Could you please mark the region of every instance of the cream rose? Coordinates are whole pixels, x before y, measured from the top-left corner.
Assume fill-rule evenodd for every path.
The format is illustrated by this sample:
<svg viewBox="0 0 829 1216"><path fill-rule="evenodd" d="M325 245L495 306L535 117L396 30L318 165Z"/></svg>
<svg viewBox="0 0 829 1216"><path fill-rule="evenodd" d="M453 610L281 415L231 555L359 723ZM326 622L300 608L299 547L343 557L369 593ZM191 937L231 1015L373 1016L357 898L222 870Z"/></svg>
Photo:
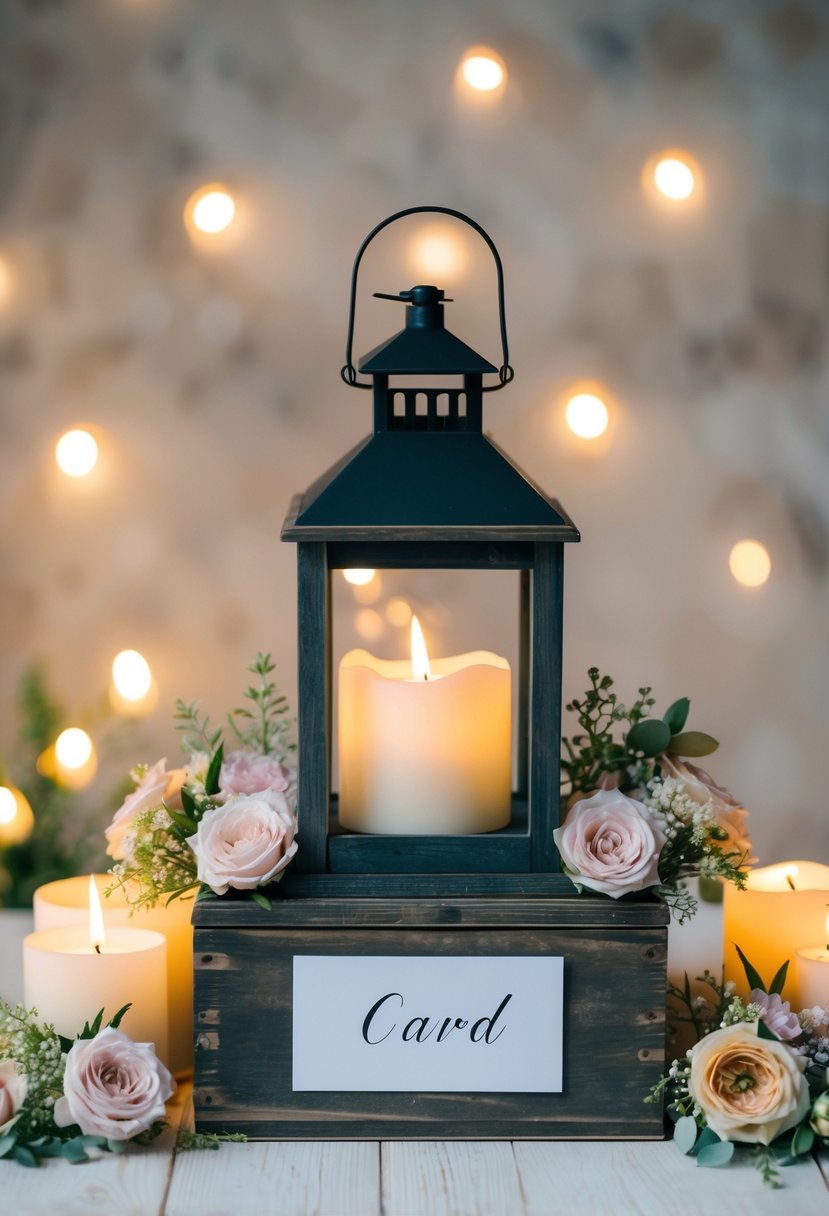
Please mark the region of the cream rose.
<svg viewBox="0 0 829 1216"><path fill-rule="evenodd" d="M116 860L123 860L126 856L126 838L130 833L136 818L145 811L158 807L164 802L177 809L181 807L180 792L182 786L188 778L188 769L183 768L167 771L165 757L149 769L134 791L128 795L105 831L107 842L107 853Z"/></svg>
<svg viewBox="0 0 829 1216"><path fill-rule="evenodd" d="M251 889L267 883L286 867L297 851L295 818L284 794L272 789L254 794L239 796L205 813L194 836L189 836L187 842L196 856L198 879L220 895L230 888Z"/></svg>
<svg viewBox="0 0 829 1216"><path fill-rule="evenodd" d="M602 790L574 804L570 809L563 823L553 834L564 865L583 886L617 898L629 892L640 891L659 882L658 861L665 837L648 807L616 790Z"/></svg>
<svg viewBox="0 0 829 1216"><path fill-rule="evenodd" d="M22 1106L28 1091L28 1084L26 1076L18 1072L17 1062L12 1059L0 1061L0 1137L8 1132L17 1121L20 1116Z"/></svg>
<svg viewBox="0 0 829 1216"><path fill-rule="evenodd" d="M710 801L713 807L717 824L728 835L723 844L729 843L733 849L743 855L747 864L752 864L757 860L752 854L753 845L747 829L748 811L739 805L728 790L718 785L706 771L686 760L664 754L659 759L659 764L664 776L673 778L683 783L688 797L701 806Z"/></svg>
<svg viewBox="0 0 829 1216"><path fill-rule="evenodd" d="M779 1041L758 1038L757 1022L737 1024L717 1030L704 1038L692 1048L689 1092L714 1132L724 1140L768 1144L781 1133L790 1129L802 1120L810 1106L808 1082L805 1077L806 1060Z"/></svg>
<svg viewBox="0 0 829 1216"><path fill-rule="evenodd" d="M295 784L295 772L278 761L275 757L245 750L239 750L229 754L222 765L219 784L221 793L228 796L255 793L270 789L285 794L291 801L291 791Z"/></svg>
<svg viewBox="0 0 829 1216"><path fill-rule="evenodd" d="M168 1070L157 1058L152 1044L135 1042L118 1030L108 1026L92 1039L76 1040L67 1055L64 1082L64 1095L55 1102L54 1119L59 1128L78 1124L83 1134L101 1135L112 1141L128 1140L148 1129L165 1114L165 1104L173 1092L174 1083Z"/></svg>

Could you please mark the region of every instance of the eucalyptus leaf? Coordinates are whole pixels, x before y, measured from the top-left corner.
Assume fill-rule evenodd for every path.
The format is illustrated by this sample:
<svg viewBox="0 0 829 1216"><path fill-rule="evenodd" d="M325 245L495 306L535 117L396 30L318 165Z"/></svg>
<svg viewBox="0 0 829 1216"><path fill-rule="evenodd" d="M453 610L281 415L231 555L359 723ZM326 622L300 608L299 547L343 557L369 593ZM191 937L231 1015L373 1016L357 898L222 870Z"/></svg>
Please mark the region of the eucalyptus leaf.
<svg viewBox="0 0 829 1216"><path fill-rule="evenodd" d="M700 1150L697 1156L697 1163L699 1167L712 1168L723 1167L729 1163L734 1155L735 1149L734 1142L725 1141L714 1144L709 1144Z"/></svg>
<svg viewBox="0 0 829 1216"><path fill-rule="evenodd" d="M750 989L758 989L764 992L767 991L765 984L758 972L749 961L738 944L734 942L736 951L743 966Z"/></svg>
<svg viewBox="0 0 829 1216"><path fill-rule="evenodd" d="M11 1152L16 1142L16 1135L13 1131L0 1137L0 1158L2 1158Z"/></svg>
<svg viewBox="0 0 829 1216"><path fill-rule="evenodd" d="M797 1128L794 1134L791 1151L793 1156L801 1156L810 1152L815 1142L816 1137L812 1128L807 1124L803 1124Z"/></svg>
<svg viewBox="0 0 829 1216"><path fill-rule="evenodd" d="M640 752L649 757L653 757L665 751L671 741L671 732L665 722L659 719L645 719L632 726L626 737L626 746L629 751Z"/></svg>
<svg viewBox="0 0 829 1216"><path fill-rule="evenodd" d="M674 1142L680 1151L686 1155L693 1151L697 1138L697 1123L691 1116L681 1116L674 1127Z"/></svg>
<svg viewBox="0 0 829 1216"><path fill-rule="evenodd" d="M63 1142L61 1156L72 1164L79 1164L88 1160L86 1149L84 1145L78 1138Z"/></svg>
<svg viewBox="0 0 829 1216"><path fill-rule="evenodd" d="M696 758L708 755L717 750L719 746L718 741L704 732L692 731L677 733L669 740L669 747L666 748L671 754L687 758Z"/></svg>
<svg viewBox="0 0 829 1216"><path fill-rule="evenodd" d="M38 1163L34 1154L27 1147L17 1144L13 1150L12 1155L13 1159L21 1165L28 1167L36 1167Z"/></svg>
<svg viewBox="0 0 829 1216"><path fill-rule="evenodd" d="M694 1147L694 1155L697 1155L701 1150L710 1145L721 1143L720 1138L710 1127L704 1127L701 1131Z"/></svg>
<svg viewBox="0 0 829 1216"><path fill-rule="evenodd" d="M669 728L672 736L678 734L683 728L687 720L690 707L690 701L687 697L683 697L674 702L668 709L663 716L663 720Z"/></svg>

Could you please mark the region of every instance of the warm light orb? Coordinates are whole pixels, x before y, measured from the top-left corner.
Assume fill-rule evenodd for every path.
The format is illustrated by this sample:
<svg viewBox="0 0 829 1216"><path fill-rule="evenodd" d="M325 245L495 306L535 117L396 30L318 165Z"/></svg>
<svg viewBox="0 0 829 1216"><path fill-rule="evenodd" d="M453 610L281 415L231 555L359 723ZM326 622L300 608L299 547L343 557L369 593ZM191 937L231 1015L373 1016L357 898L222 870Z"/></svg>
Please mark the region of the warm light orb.
<svg viewBox="0 0 829 1216"><path fill-rule="evenodd" d="M58 764L66 769L75 770L80 770L91 760L93 752L93 744L88 734L80 728L68 728L59 735L55 743L55 753Z"/></svg>
<svg viewBox="0 0 829 1216"><path fill-rule="evenodd" d="M8 264L4 258L0 257L0 305L4 305L8 301L11 296L12 288L12 275Z"/></svg>
<svg viewBox="0 0 829 1216"><path fill-rule="evenodd" d="M343 569L343 577L350 585L357 586L366 586L374 580L376 573L375 569L367 569L353 568L353 569Z"/></svg>
<svg viewBox="0 0 829 1216"><path fill-rule="evenodd" d="M580 393L571 397L567 403L565 414L568 427L579 438L590 440L598 438L607 430L609 419L607 407L599 397L592 393Z"/></svg>
<svg viewBox="0 0 829 1216"><path fill-rule="evenodd" d="M668 156L658 159L653 171L653 178L656 188L664 197L676 201L682 201L688 199L694 191L696 183L694 171L686 161L674 156Z"/></svg>
<svg viewBox="0 0 829 1216"><path fill-rule="evenodd" d="M413 238L410 249L410 261L413 267L418 273L441 282L462 275L466 268L468 259L465 244L450 227L438 224L428 226L420 230Z"/></svg>
<svg viewBox="0 0 829 1216"><path fill-rule="evenodd" d="M374 609L365 607L358 610L355 616L355 630L363 640L370 642L377 642L386 630L382 616Z"/></svg>
<svg viewBox="0 0 829 1216"><path fill-rule="evenodd" d="M127 701L139 701L149 693L152 685L152 673L146 659L137 650L124 650L115 657L112 664L112 678L117 693Z"/></svg>
<svg viewBox="0 0 829 1216"><path fill-rule="evenodd" d="M467 52L461 62L461 74L468 87L478 92L491 93L498 89L505 83L506 71L503 59L492 49L480 47Z"/></svg>
<svg viewBox="0 0 829 1216"><path fill-rule="evenodd" d="M385 612L387 621L393 626L398 628L402 628L409 624L412 618L412 609L409 603L404 599L400 597L392 597L386 606Z"/></svg>
<svg viewBox="0 0 829 1216"><path fill-rule="evenodd" d="M222 185L212 184L198 189L188 200L185 209L185 220L189 220L200 233L212 235L223 231L229 227L234 218L236 210L234 199Z"/></svg>
<svg viewBox="0 0 829 1216"><path fill-rule="evenodd" d="M747 539L736 543L731 550L729 557L730 571L737 582L747 587L759 587L766 583L771 573L771 560L767 549L762 543L755 540Z"/></svg>
<svg viewBox="0 0 829 1216"><path fill-rule="evenodd" d="M0 848L22 843L29 837L34 825L34 816L29 802L20 790L13 787L0 786Z"/></svg>
<svg viewBox="0 0 829 1216"><path fill-rule="evenodd" d="M418 681L431 679L432 674L424 637L417 616L413 615L411 621L411 651L413 679Z"/></svg>
<svg viewBox="0 0 829 1216"><path fill-rule="evenodd" d="M82 429L73 429L64 433L57 442L55 450L56 462L63 473L74 478L80 478L91 472L98 460L98 445L93 435Z"/></svg>

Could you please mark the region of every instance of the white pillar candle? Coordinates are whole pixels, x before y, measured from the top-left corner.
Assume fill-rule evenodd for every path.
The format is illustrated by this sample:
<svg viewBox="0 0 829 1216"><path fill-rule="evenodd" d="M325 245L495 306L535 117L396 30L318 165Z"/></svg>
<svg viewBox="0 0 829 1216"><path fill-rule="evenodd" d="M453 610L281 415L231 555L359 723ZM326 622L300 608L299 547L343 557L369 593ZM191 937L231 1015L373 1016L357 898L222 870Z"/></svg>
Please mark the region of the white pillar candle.
<svg viewBox="0 0 829 1216"><path fill-rule="evenodd" d="M829 1007L829 945L800 948L796 953L796 963L798 1002L798 1009L804 1009L816 1006Z"/></svg>
<svg viewBox="0 0 829 1216"><path fill-rule="evenodd" d="M428 662L425 653L412 661L383 661L361 649L346 653L339 666L339 717L340 823L349 830L389 834L463 834L487 832L506 827L511 815L511 676L508 661L489 652L478 651ZM412 618L413 648L419 631L416 618Z"/></svg>
<svg viewBox="0 0 829 1216"><path fill-rule="evenodd" d="M89 929L81 924L30 933L23 942L24 1000L26 1007L35 1007L42 1022L53 1024L60 1034L73 1039L103 1007L105 1023L127 1003L133 1004L122 1021L121 1030L136 1041L154 1043L157 1056L167 1061L166 941L162 934L149 930L116 928L108 930L100 954L91 943Z"/></svg>
<svg viewBox="0 0 829 1216"><path fill-rule="evenodd" d="M795 952L802 943L814 940L829 898L829 866L807 861L790 861L755 869L749 873L746 891L740 891L731 884L724 884L724 959L726 980L734 980L739 994L747 996L748 988L744 971L734 948L737 944L768 985L783 962L791 960L783 995L796 1010L801 1004L794 958Z"/></svg>
<svg viewBox="0 0 829 1216"><path fill-rule="evenodd" d="M180 1075L193 1069L193 932L191 922L194 899L178 899L169 904L133 911L122 888L101 899L106 926L149 929L163 934L167 941L167 999L169 1020L167 1036L170 1069ZM82 876L48 883L34 891L34 931L88 923L88 877ZM96 886L101 896L113 880L108 875L95 875Z"/></svg>

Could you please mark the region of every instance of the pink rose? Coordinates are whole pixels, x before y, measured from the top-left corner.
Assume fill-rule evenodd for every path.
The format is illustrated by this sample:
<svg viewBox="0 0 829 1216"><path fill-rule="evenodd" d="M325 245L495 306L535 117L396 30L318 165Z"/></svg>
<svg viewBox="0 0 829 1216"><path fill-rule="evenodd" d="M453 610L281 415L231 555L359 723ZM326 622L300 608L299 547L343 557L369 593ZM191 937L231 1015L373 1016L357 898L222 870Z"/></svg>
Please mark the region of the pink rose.
<svg viewBox="0 0 829 1216"><path fill-rule="evenodd" d="M294 784L295 776L294 771L281 763L275 757L244 750L239 750L229 754L222 765L220 777L220 789L222 794L228 796L257 793L266 790L272 790L289 796Z"/></svg>
<svg viewBox="0 0 829 1216"><path fill-rule="evenodd" d="M83 1134L101 1135L112 1141L128 1140L148 1129L165 1114L165 1104L173 1092L174 1083L168 1070L157 1058L152 1044L135 1042L118 1030L108 1026L92 1039L76 1040L67 1055L64 1079L64 1095L55 1102L54 1119L59 1128L78 1124Z"/></svg>
<svg viewBox="0 0 829 1216"><path fill-rule="evenodd" d="M125 859L125 839L131 831L136 818L145 811L161 806L164 801L175 808L180 808L180 789L188 778L188 770L184 768L166 771L166 758L163 758L148 770L133 792L127 796L105 832L108 854L117 860Z"/></svg>
<svg viewBox="0 0 829 1216"><path fill-rule="evenodd" d="M20 1116L22 1106L28 1091L28 1084L26 1076L18 1072L17 1061L9 1059L0 1062L0 1137L9 1131Z"/></svg>
<svg viewBox="0 0 829 1216"><path fill-rule="evenodd" d="M768 994L759 989L752 989L749 995L749 1002L760 1007L763 1011L759 1017L780 1040L792 1040L799 1037L802 1030L797 1014L793 1013L789 1002L784 1002L778 993Z"/></svg>
<svg viewBox="0 0 829 1216"><path fill-rule="evenodd" d="M295 838L296 820L284 794L271 790L232 798L226 804L207 811L199 823L197 833L186 840L197 859L197 877L220 895L231 887L238 889L251 889L267 883L286 867L297 851Z"/></svg>
<svg viewBox="0 0 829 1216"><path fill-rule="evenodd" d="M590 797L579 801L570 809L562 825L553 833L562 861L575 880L587 887L617 898L629 892L640 891L659 882L658 864L665 837L647 807L616 790L597 792Z"/></svg>
<svg viewBox="0 0 829 1216"><path fill-rule="evenodd" d="M716 818L717 826L727 833L727 838L722 843L742 855L746 864L752 864L757 860L752 854L752 844L746 824L748 813L746 809L740 806L727 789L718 785L707 772L690 762L671 755L664 754L658 758L663 776L673 778L682 783L689 798L701 806L711 800Z"/></svg>

